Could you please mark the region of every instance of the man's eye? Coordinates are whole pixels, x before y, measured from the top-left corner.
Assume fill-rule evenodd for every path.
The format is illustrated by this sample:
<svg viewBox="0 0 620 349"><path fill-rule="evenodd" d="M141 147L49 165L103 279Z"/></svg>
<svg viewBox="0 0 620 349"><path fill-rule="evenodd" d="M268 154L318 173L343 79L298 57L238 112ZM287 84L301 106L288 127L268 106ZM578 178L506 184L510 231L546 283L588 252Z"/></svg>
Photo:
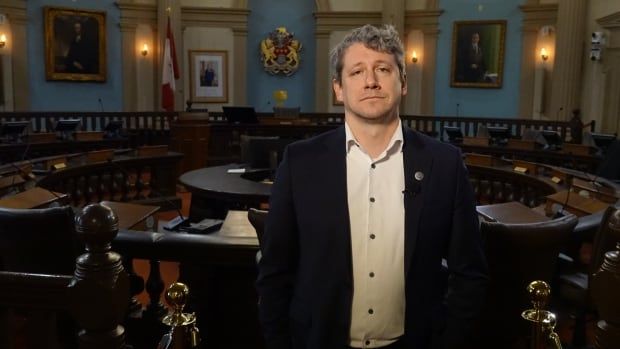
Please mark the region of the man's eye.
<svg viewBox="0 0 620 349"><path fill-rule="evenodd" d="M361 70L356 70L352 72L351 71L351 75L359 75L361 72Z"/></svg>
<svg viewBox="0 0 620 349"><path fill-rule="evenodd" d="M377 70L381 72L388 72L391 70L387 67L378 67Z"/></svg>

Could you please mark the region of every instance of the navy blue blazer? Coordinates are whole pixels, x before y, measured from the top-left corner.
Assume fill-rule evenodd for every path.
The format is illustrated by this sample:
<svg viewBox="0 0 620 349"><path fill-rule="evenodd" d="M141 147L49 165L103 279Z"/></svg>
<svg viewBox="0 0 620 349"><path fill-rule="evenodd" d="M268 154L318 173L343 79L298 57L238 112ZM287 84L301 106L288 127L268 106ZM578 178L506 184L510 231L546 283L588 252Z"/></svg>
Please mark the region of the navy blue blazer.
<svg viewBox="0 0 620 349"><path fill-rule="evenodd" d="M289 145L278 169L270 200L270 207L261 248L262 253L257 284L260 320L268 348L342 348L348 345L353 290L351 243L347 193L345 132L343 126L316 137ZM403 155L406 191L403 195L405 210L405 279L406 307L404 340L410 348L456 348L460 346L483 303L487 281L487 268L481 243L473 193L458 149L430 138L404 126ZM421 182L414 179L414 173L419 171L425 175ZM448 269L441 265L445 257Z"/></svg>

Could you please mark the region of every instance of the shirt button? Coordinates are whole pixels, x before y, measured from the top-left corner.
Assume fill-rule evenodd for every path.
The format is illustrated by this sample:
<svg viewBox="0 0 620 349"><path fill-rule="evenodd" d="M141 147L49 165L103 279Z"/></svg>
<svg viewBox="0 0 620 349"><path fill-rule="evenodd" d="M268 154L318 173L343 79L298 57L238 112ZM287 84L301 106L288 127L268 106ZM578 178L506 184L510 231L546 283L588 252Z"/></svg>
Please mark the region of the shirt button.
<svg viewBox="0 0 620 349"><path fill-rule="evenodd" d="M375 198L374 197L370 197L370 202L373 203L375 202Z"/></svg>
<svg viewBox="0 0 620 349"><path fill-rule="evenodd" d="M375 234L370 234L370 239L375 239Z"/></svg>
<svg viewBox="0 0 620 349"><path fill-rule="evenodd" d="M368 310L369 315L370 314L373 314L374 312L372 308Z"/></svg>
<svg viewBox="0 0 620 349"><path fill-rule="evenodd" d="M366 340L365 343L366 345L370 345L370 340Z"/></svg>
<svg viewBox="0 0 620 349"><path fill-rule="evenodd" d="M374 169L376 168L376 166L373 162L373 164L371 164L371 168Z"/></svg>
<svg viewBox="0 0 620 349"><path fill-rule="evenodd" d="M374 272L370 272L369 275L371 278L375 276Z"/></svg>

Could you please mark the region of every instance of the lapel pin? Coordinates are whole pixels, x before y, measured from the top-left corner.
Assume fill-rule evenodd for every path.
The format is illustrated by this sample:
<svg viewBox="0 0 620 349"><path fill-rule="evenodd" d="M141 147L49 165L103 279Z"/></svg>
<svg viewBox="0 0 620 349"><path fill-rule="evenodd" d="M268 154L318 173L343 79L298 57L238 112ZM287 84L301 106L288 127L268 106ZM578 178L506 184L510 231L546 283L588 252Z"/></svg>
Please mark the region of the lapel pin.
<svg viewBox="0 0 620 349"><path fill-rule="evenodd" d="M418 171L416 172L415 172L414 176L415 180L420 181L422 181L424 177L424 174L422 172Z"/></svg>

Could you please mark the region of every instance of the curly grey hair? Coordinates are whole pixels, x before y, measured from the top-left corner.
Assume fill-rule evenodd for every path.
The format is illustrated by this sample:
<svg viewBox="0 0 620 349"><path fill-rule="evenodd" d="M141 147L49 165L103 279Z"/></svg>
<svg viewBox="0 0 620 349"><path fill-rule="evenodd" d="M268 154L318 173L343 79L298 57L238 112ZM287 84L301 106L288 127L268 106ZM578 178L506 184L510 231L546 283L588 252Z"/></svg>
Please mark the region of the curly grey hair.
<svg viewBox="0 0 620 349"><path fill-rule="evenodd" d="M392 54L396 61L399 71L401 81L404 82L406 73L405 74L404 52L403 45L395 28L391 25L385 25L378 27L367 24L352 31L336 46L330 51L330 62L332 74L332 78L340 84L342 81L343 57L347 49L354 44L360 43L371 49L381 52Z"/></svg>

